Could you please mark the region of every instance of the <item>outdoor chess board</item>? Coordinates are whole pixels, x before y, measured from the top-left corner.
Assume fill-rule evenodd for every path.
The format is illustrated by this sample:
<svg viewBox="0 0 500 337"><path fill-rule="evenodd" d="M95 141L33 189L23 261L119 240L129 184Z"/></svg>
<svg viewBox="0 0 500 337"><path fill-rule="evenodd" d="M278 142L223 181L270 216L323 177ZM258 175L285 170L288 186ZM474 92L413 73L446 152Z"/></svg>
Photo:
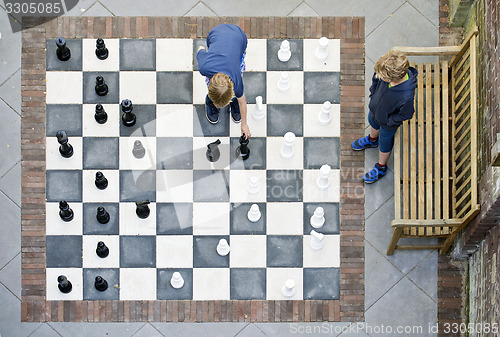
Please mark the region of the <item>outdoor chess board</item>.
<svg viewBox="0 0 500 337"><path fill-rule="evenodd" d="M237 156L236 149L239 145L240 125L233 122L225 109L221 109L219 124L213 125L206 120L204 102L207 91L204 77L197 72L196 51L205 39L104 39L110 55L105 61L95 57L95 39L68 39L67 44L71 51L71 59L62 63L57 58L55 40L48 39L46 49L46 276L47 300L272 300L298 299L327 300L340 299L340 233L339 222L340 174L340 40L330 39L327 62L316 61L314 54L318 39L290 40L292 56L288 63L279 61L277 55L281 41L277 39L249 39L245 61L244 85L248 104L248 123L252 134L249 145L251 158L244 161ZM326 224L316 231L325 234L323 249L316 251L309 246L311 226L309 220L318 205L325 209ZM124 98L132 101L138 122L132 127L125 127L121 122L120 103ZM66 131L74 151L72 158L62 158L55 135L58 130ZM290 131L296 134L292 159L283 159L280 154L284 134ZM331 165L330 186L321 191L316 184L320 167L325 164ZM332 122L327 125L319 125L318 116L324 101L332 102ZM206 159L207 143L221 140L219 161L212 163ZM60 200L66 200L74 212L74 220L63 222L58 213ZM257 96L262 96L267 118L258 121L251 117ZM135 201L150 200L151 215L145 219L137 218ZM73 290L66 295L58 290L56 278L63 274L72 282ZM97 75L103 76L110 92L104 97L96 95L94 88ZM291 89L280 93L277 86L281 71L289 71ZM102 104L109 117L105 124L98 124L94 118L96 103ZM93 182L97 171L102 171L110 183L105 190L98 190ZM259 204L262 218L254 224L248 220L247 213L253 203ZM139 139L146 149L146 155L140 160L132 155L133 142ZM296 283L295 296L284 298L282 288L288 278ZM96 221L96 208L104 206L111 216L106 225ZM227 256L217 255L216 246L221 238L228 240L231 250ZM172 273L178 271L186 282L180 290L169 285ZM103 241L109 248L109 256L101 259L96 254L97 241ZM257 177L261 189L257 194L249 194L247 188L250 177ZM94 279L98 275L107 280L109 287L102 293L94 288Z"/></svg>

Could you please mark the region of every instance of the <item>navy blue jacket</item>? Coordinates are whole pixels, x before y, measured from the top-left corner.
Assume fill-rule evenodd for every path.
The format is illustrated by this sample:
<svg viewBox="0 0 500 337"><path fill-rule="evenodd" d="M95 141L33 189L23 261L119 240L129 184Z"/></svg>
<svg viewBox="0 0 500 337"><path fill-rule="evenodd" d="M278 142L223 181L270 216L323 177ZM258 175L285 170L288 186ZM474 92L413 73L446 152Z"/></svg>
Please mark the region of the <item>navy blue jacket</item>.
<svg viewBox="0 0 500 337"><path fill-rule="evenodd" d="M409 79L393 87L389 88L389 83L383 81L377 78L373 75L371 88L369 88L370 94L370 98L369 109L376 122L383 128L387 130L394 130L398 128L404 120L411 119L414 113L414 100L418 71L411 66L408 70Z"/></svg>

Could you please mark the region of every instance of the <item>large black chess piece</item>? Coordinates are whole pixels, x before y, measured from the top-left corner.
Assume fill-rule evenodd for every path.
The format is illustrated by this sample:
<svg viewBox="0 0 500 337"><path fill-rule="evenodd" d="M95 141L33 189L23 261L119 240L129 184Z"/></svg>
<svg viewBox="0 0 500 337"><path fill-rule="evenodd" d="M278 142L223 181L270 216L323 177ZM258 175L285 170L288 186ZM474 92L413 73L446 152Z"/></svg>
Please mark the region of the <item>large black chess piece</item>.
<svg viewBox="0 0 500 337"><path fill-rule="evenodd" d="M150 210L148 204L149 206L150 202L149 200L144 200L146 201L137 201L136 204L137 208L136 209L136 213L138 217L142 219L146 219L150 214Z"/></svg>
<svg viewBox="0 0 500 337"><path fill-rule="evenodd" d="M108 212L106 211L104 207L101 206L97 208L97 212L96 217L99 223L104 224L108 223L110 219L110 216Z"/></svg>
<svg viewBox="0 0 500 337"><path fill-rule="evenodd" d="M73 147L69 144L68 139L68 137L65 131L58 131L56 134L57 139L59 144L60 144L59 151L61 155L65 158L70 158L73 154Z"/></svg>
<svg viewBox="0 0 500 337"><path fill-rule="evenodd" d="M108 286L108 285L107 281L100 276L96 276L94 285L95 285L96 290L101 291L101 292L107 290Z"/></svg>
<svg viewBox="0 0 500 337"><path fill-rule="evenodd" d="M104 258L108 256L109 254L109 249L105 244L103 241L99 241L97 245L96 252L96 253L100 258Z"/></svg>
<svg viewBox="0 0 500 337"><path fill-rule="evenodd" d="M62 37L57 37L56 42L57 47L56 54L57 56L60 61L66 61L70 59L71 55L70 49L66 46L66 40Z"/></svg>
<svg viewBox="0 0 500 337"><path fill-rule="evenodd" d="M146 152L146 151L140 140L136 140L134 143L134 146L132 152L134 156L134 157L139 159L144 157Z"/></svg>
<svg viewBox="0 0 500 337"><path fill-rule="evenodd" d="M106 189L108 185L108 181L105 177L101 171L97 171L99 172L96 172L95 180L95 184L98 189L102 190Z"/></svg>
<svg viewBox="0 0 500 337"><path fill-rule="evenodd" d="M240 145L236 150L236 155L237 157L241 157L244 160L248 159L250 154L250 150L248 147L249 142L248 138L245 137L245 134L244 134L240 137L239 141Z"/></svg>
<svg viewBox="0 0 500 337"><path fill-rule="evenodd" d="M71 209L66 201L63 200L59 202L59 207L60 211L59 212L60 218L64 221L68 222L72 220L74 216L74 213L72 209Z"/></svg>
<svg viewBox="0 0 500 337"><path fill-rule="evenodd" d="M218 138L217 140L207 145L207 149L206 154L207 159L211 162L215 162L219 160L220 156L220 151L218 147L221 143L221 142Z"/></svg>
<svg viewBox="0 0 500 337"><path fill-rule="evenodd" d="M123 113L122 116L122 121L125 126L130 127L136 124L136 116L133 112L132 114L133 107L132 103L130 100L126 99L121 102L121 109Z"/></svg>
<svg viewBox="0 0 500 337"><path fill-rule="evenodd" d="M108 87L106 83L105 82L103 77L99 75L99 76L96 77L96 83L95 88L96 94L100 96L104 96L108 94Z"/></svg>
<svg viewBox="0 0 500 337"><path fill-rule="evenodd" d="M95 52L98 59L103 60L107 58L109 54L104 42L102 38L98 38L96 42L96 50Z"/></svg>
<svg viewBox="0 0 500 337"><path fill-rule="evenodd" d="M107 113L106 112L101 104L97 104L95 107L95 115L94 115L96 122L100 124L104 124L107 121L108 117Z"/></svg>
<svg viewBox="0 0 500 337"><path fill-rule="evenodd" d="M58 282L58 286L59 290L63 293L67 293L71 292L72 288L72 284L71 283L67 278L66 276L62 275L60 275L57 280Z"/></svg>

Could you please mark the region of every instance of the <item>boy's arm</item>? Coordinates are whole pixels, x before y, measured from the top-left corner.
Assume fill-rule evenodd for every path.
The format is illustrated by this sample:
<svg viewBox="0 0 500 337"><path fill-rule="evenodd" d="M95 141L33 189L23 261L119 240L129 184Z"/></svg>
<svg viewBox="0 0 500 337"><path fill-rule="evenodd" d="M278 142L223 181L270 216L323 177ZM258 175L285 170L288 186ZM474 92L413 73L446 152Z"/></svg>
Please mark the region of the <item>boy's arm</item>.
<svg viewBox="0 0 500 337"><path fill-rule="evenodd" d="M199 70L205 62L207 55L207 50L204 46L200 46L197 51L197 55L196 56L198 64Z"/></svg>
<svg viewBox="0 0 500 337"><path fill-rule="evenodd" d="M247 122L247 106L245 94L244 93L241 97L237 98L239 104L241 117L241 135L245 134L247 138L251 137L250 129L249 128Z"/></svg>
<svg viewBox="0 0 500 337"><path fill-rule="evenodd" d="M408 120L412 118L414 113L414 103L412 99L411 101L407 101L400 107L398 112L395 113L388 116L388 118L389 122L393 125L400 125L403 121Z"/></svg>
<svg viewBox="0 0 500 337"><path fill-rule="evenodd" d="M379 81L380 80L376 78L376 75L375 72L372 78L372 83L369 89L370 95L369 95L370 97L374 94L376 86Z"/></svg>

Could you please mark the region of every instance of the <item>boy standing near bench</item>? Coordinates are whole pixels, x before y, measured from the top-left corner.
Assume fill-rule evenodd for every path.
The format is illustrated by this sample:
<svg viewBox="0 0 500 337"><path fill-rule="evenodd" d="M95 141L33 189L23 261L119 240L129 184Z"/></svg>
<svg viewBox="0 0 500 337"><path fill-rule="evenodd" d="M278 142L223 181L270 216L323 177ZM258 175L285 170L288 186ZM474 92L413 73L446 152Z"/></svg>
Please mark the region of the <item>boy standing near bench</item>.
<svg viewBox="0 0 500 337"><path fill-rule="evenodd" d="M369 97L370 99L368 120L371 127L370 134L353 142L352 147L355 151L363 150L367 148L379 147L379 159L372 170L364 174L363 179L366 183L373 183L385 175L387 171L387 162L390 156L394 143L394 136L399 126L406 120L411 119L414 113L414 100L418 71L414 68L409 66L409 61L403 53L396 51L389 51L378 60L374 68L375 72L372 79L372 84L369 89L370 93Z"/></svg>

